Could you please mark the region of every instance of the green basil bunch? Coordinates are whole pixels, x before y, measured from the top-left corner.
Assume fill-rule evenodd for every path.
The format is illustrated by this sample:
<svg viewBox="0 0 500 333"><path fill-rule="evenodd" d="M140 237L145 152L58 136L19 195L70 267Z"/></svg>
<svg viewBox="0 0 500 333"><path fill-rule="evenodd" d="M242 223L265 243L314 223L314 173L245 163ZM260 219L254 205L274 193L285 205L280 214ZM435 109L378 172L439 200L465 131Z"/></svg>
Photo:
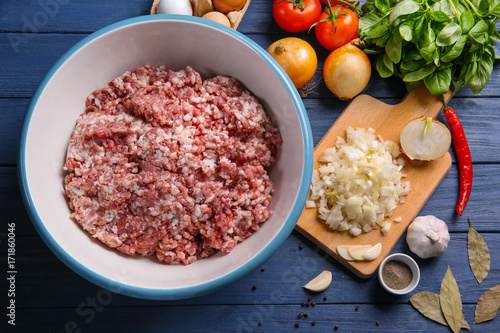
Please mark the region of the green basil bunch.
<svg viewBox="0 0 500 333"><path fill-rule="evenodd" d="M500 34L495 27L500 15L500 0L367 0L362 7L363 12L359 24L359 33L362 40L361 45L366 53L374 55L374 65L381 77L388 77L395 75L402 78L409 91L423 82L432 94L439 95L446 93L453 83L455 89L469 85L475 95L479 94L489 80L496 57L493 43L500 40Z"/></svg>

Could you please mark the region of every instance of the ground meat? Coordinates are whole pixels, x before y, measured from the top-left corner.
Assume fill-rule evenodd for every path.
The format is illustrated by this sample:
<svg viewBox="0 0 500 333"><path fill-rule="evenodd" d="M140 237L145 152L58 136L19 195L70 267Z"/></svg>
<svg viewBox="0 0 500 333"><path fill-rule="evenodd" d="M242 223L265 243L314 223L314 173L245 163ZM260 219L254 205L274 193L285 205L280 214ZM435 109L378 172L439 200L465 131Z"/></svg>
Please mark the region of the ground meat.
<svg viewBox="0 0 500 333"><path fill-rule="evenodd" d="M211 255L218 251L229 253L237 243L243 241L259 228L272 214L270 208L273 186L265 170L276 162L276 148L282 143L278 129L272 125L258 100L247 91L235 80L226 76L218 76L205 80L192 68L176 72L160 67L145 66L128 72L108 83L103 89L93 92L86 100L87 109L79 118L69 143L65 168L68 172L65 178L65 189L74 220L85 230L105 244L126 254L156 255L160 261L171 264L181 263L188 264Z"/></svg>

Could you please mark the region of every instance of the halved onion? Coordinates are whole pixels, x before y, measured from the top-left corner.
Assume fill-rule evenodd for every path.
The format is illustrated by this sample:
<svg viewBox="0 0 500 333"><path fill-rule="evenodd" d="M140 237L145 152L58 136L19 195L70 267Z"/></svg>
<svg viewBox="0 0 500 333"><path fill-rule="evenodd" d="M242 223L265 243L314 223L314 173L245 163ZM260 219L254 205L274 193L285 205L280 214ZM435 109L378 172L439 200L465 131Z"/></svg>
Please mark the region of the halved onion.
<svg viewBox="0 0 500 333"><path fill-rule="evenodd" d="M449 150L451 143L451 134L448 128L444 124L437 120L430 117L420 117L409 122L403 129L400 135L400 141L402 150L411 160L430 161L441 157Z"/></svg>

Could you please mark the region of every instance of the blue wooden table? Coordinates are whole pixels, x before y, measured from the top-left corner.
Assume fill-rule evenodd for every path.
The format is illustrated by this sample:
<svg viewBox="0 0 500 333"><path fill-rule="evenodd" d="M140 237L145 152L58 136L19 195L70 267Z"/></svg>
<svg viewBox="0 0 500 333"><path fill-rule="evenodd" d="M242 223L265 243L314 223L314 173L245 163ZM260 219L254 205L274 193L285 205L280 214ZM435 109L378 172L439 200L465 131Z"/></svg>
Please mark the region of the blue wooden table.
<svg viewBox="0 0 500 333"><path fill-rule="evenodd" d="M16 173L18 140L23 117L31 97L44 76L62 54L87 35L110 24L127 18L148 14L152 0L121 1L117 0L1 0L0 7L0 247L1 264L0 311L0 332L309 332L449 332L448 328L424 318L409 304L409 298L417 292L428 291L439 293L440 283L449 265L461 290L465 319L472 325L476 303L483 292L500 283L500 70L497 64L489 83L479 96L473 96L469 88L458 91L450 103L462 120L471 150L474 166L474 181L469 203L462 218L455 213L459 184L455 155L452 149L453 167L419 214L434 215L448 223L451 239L447 252L439 258L421 260L411 253L403 236L393 251L411 254L420 265L422 277L419 286L411 295L396 297L384 292L376 277L363 281L331 258L300 234L294 231L264 266L241 280L215 293L197 298L178 301L151 301L132 298L109 292L85 280L61 263L45 245L32 226L22 202ZM253 0L238 30L265 48L277 39L291 35L280 29L273 21L270 0ZM323 83L304 99L316 144L347 105L332 96ZM491 270L485 281L479 285L470 270L467 258L467 217L486 240L492 256ZM404 86L398 79L382 79L374 74L364 93L391 104L399 102L405 93ZM12 286L7 279L8 225L15 225L15 253L17 273L15 277L15 327L8 324L7 293ZM323 270L333 271L333 282L326 291L316 294L307 293L301 286ZM314 35L294 34L308 40L318 52L319 64L314 81L321 78L322 64L328 53L315 40ZM500 332L500 317L471 327L477 332ZM310 302L310 307L303 306L302 302ZM307 311L309 315L298 318Z"/></svg>

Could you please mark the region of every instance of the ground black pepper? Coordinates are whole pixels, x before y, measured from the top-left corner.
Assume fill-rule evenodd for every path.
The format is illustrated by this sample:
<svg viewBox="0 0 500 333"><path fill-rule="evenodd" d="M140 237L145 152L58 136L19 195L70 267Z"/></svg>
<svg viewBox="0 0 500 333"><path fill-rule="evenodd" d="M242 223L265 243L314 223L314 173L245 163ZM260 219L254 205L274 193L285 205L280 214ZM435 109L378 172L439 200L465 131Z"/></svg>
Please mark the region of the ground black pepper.
<svg viewBox="0 0 500 333"><path fill-rule="evenodd" d="M408 265L400 261L396 260L392 260L387 262L384 266L382 270L382 278L389 288L398 290L406 288L410 284L412 280L413 276L411 269Z"/></svg>

